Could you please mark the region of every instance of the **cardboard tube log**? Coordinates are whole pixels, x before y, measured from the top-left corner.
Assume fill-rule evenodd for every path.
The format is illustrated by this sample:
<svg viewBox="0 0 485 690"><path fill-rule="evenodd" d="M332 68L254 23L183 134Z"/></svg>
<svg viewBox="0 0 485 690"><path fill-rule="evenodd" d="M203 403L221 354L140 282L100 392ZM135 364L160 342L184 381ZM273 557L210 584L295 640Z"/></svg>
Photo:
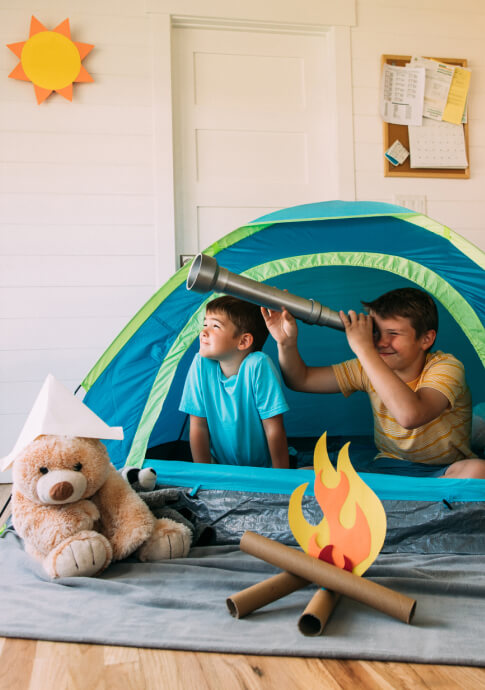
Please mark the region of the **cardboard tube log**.
<svg viewBox="0 0 485 690"><path fill-rule="evenodd" d="M258 609L310 584L307 580L287 572L283 572L247 588L227 598L226 604L231 615L236 618L241 618Z"/></svg>
<svg viewBox="0 0 485 690"><path fill-rule="evenodd" d="M241 539L240 546L241 550L297 576L319 585L324 588L344 595L368 605L406 623L410 622L416 606L416 601L404 595L366 579L277 542L247 530Z"/></svg>
<svg viewBox="0 0 485 690"><path fill-rule="evenodd" d="M313 300L300 297L290 293L231 272L219 266L217 262L213 257L203 254L198 254L193 261L186 282L187 289L197 292L205 293L213 290L242 299L260 306L278 310L283 306L295 317L307 323L330 327L339 330L345 330L339 313Z"/></svg>
<svg viewBox="0 0 485 690"><path fill-rule="evenodd" d="M322 634L326 624L340 598L340 594L324 589L318 589L312 598L298 621L298 628L303 635L308 636L317 636Z"/></svg>

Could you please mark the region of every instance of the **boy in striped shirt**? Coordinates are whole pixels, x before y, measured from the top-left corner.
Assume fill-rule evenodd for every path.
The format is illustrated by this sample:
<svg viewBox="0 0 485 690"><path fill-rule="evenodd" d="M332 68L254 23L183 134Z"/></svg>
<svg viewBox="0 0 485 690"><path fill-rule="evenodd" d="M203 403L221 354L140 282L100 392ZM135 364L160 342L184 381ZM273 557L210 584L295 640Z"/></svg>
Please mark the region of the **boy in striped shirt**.
<svg viewBox="0 0 485 690"><path fill-rule="evenodd" d="M287 386L298 391L321 393L343 393L346 397L359 389L368 393L374 415L374 439L377 447L376 470L379 466L379 459L390 458L396 466L406 467L408 462L429 466L428 476L472 478L485 478L485 461L474 457L469 445L471 430L471 397L465 378L463 365L452 355L441 352L430 352L437 334L438 316L435 303L427 293L415 288L401 288L386 293L372 302L362 302L368 313L340 312L349 344L357 358L333 366L309 367L303 362L297 347L297 324L287 311L262 310L268 329L277 342L280 366Z"/></svg>

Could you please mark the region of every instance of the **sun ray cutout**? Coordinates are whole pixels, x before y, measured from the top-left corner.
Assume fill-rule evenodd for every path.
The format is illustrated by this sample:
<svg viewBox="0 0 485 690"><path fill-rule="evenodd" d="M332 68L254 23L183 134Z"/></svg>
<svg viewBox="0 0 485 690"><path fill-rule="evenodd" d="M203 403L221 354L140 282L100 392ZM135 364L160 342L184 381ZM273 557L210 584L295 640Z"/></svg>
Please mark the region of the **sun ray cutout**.
<svg viewBox="0 0 485 690"><path fill-rule="evenodd" d="M71 40L69 19L66 19L50 32L35 16L31 17L29 40L6 45L20 59L19 63L9 75L10 78L33 82L37 103L41 104L54 91L72 102L73 82L94 82L93 78L81 63L94 46L90 44L75 42Z"/></svg>

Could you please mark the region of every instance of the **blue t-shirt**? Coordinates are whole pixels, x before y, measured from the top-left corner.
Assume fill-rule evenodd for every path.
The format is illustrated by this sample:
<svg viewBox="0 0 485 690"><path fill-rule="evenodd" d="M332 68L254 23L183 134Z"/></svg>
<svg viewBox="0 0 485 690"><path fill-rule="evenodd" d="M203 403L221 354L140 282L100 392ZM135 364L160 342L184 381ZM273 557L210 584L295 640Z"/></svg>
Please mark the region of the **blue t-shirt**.
<svg viewBox="0 0 485 690"><path fill-rule="evenodd" d="M281 386L279 375L271 359L264 353L258 351L250 353L243 361L237 374L227 378L223 375L219 362L196 355L189 369L179 409L188 414L206 418L209 430L212 454L217 463L226 464L271 467L272 464L264 431L261 420L273 417L289 410Z"/></svg>

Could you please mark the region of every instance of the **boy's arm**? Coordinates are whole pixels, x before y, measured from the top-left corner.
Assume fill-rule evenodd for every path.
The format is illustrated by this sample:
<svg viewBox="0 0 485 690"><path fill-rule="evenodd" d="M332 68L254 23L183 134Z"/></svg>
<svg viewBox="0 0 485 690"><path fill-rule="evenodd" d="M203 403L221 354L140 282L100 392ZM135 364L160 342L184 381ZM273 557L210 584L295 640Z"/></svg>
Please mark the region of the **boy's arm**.
<svg viewBox="0 0 485 690"><path fill-rule="evenodd" d="M347 338L351 348L358 358L377 394L399 424L406 429L415 429L437 418L449 405L449 400L444 394L437 390L425 387L414 391L393 372L382 359L375 347L373 339L373 324L371 316L364 314L357 315L353 310L348 315L341 311L340 315L345 326Z"/></svg>
<svg viewBox="0 0 485 690"><path fill-rule="evenodd" d="M262 313L269 331L277 343L279 362L284 380L288 387L296 391L318 393L336 393L341 391L331 366L313 367L307 366L301 357L297 345L298 328L294 317L283 307L281 312L262 308Z"/></svg>
<svg viewBox="0 0 485 690"><path fill-rule="evenodd" d="M263 427L265 432L273 468L280 468L289 469L289 464L288 445L283 420L283 414L278 415L262 420Z"/></svg>
<svg viewBox="0 0 485 690"><path fill-rule="evenodd" d="M193 415L190 415L190 434L189 432L190 445L193 461L200 463L211 463L210 438L208 426L206 418Z"/></svg>

